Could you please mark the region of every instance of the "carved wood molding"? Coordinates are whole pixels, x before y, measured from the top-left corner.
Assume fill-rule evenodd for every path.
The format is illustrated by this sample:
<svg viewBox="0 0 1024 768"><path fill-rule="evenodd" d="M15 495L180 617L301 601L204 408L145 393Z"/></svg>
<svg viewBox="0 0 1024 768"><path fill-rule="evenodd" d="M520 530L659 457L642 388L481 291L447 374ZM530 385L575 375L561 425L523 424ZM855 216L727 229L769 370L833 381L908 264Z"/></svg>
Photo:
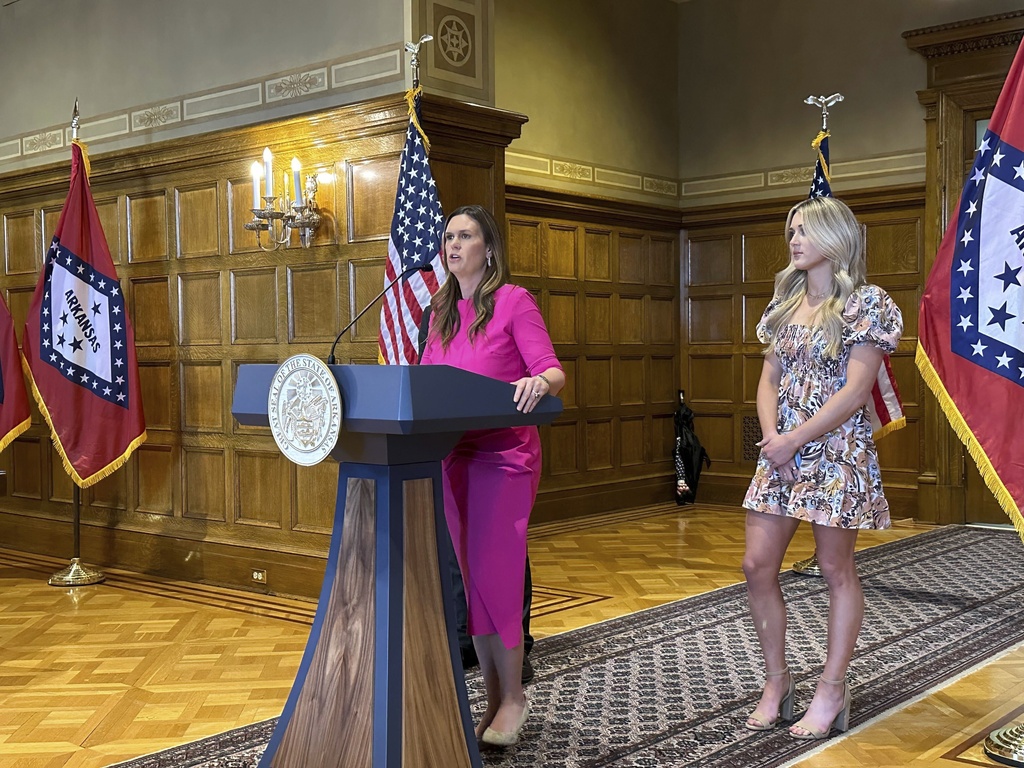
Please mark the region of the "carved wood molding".
<svg viewBox="0 0 1024 768"><path fill-rule="evenodd" d="M325 137L335 140L353 140L394 133L408 121L408 111L404 96L400 93L328 110L247 127L229 129L90 156L92 183L122 184L138 176L179 170L184 166L199 168L238 159L246 168L255 155L253 148L271 145L279 152L300 154L323 143ZM520 136L526 117L518 113L465 103L443 97L427 95L422 98L421 116L424 129L434 143L455 144L466 141L504 147ZM70 160L70 151L66 158L57 163L16 171L0 176L0 205L28 191L38 194L57 194L67 189Z"/></svg>
<svg viewBox="0 0 1024 768"><path fill-rule="evenodd" d="M688 209L681 212L681 225L684 229L732 224L738 222L750 222L773 221L780 222L780 229L790 208L805 198L802 194L799 198L719 205ZM841 199L857 214L923 205L925 197L925 188L923 183L890 187L883 187L861 190L842 195Z"/></svg>
<svg viewBox="0 0 1024 768"><path fill-rule="evenodd" d="M514 185L506 185L506 208L509 215L524 215L548 218L568 219L601 224L639 228L678 231L681 225L680 210L612 199L588 196L561 191Z"/></svg>
<svg viewBox="0 0 1024 768"><path fill-rule="evenodd" d="M1019 43L1024 33L1024 10L1006 13L907 31L903 33L907 46L929 59L959 55L982 50L1015 46Z"/></svg>

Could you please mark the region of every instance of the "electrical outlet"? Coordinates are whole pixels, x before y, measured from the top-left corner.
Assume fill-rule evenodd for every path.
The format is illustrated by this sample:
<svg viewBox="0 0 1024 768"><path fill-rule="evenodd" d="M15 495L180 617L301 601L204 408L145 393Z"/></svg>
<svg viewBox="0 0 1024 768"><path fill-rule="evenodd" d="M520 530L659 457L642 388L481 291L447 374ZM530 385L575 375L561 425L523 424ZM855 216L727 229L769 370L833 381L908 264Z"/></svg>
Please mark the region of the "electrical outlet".
<svg viewBox="0 0 1024 768"><path fill-rule="evenodd" d="M251 573L251 577L254 582L262 584L265 584L267 579L266 570L262 569L253 569Z"/></svg>

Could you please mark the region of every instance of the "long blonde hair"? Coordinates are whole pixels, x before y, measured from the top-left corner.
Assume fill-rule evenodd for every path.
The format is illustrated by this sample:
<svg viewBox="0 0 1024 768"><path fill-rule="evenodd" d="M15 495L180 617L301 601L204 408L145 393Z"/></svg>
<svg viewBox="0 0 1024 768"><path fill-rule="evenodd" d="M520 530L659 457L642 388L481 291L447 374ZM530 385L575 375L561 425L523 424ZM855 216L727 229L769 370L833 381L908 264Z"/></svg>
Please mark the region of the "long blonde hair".
<svg viewBox="0 0 1024 768"><path fill-rule="evenodd" d="M448 215L442 233L442 243L445 242L443 232L447 230L448 223L456 216L467 215L478 224L491 258L485 269L484 276L472 297L476 315L468 330L468 337L472 343L494 315L495 292L509 281L509 272L500 228L490 212L477 204L459 207ZM449 275L445 282L432 298L430 307L435 319L431 324L431 335L437 334L441 340L443 348L447 349L460 327L461 319L457 302L464 298L458 280Z"/></svg>
<svg viewBox="0 0 1024 768"><path fill-rule="evenodd" d="M864 239L860 224L848 206L836 198L814 197L795 205L788 214L786 224L787 247L792 236L791 223L796 212L801 213L805 235L832 265L832 279L830 293L814 314L815 324L821 327L827 340L825 355L838 358L842 347L842 313L851 294L866 282ZM775 306L764 320L771 339L777 338L777 333L793 316L807 293L807 273L794 267L792 263L776 274L774 293Z"/></svg>

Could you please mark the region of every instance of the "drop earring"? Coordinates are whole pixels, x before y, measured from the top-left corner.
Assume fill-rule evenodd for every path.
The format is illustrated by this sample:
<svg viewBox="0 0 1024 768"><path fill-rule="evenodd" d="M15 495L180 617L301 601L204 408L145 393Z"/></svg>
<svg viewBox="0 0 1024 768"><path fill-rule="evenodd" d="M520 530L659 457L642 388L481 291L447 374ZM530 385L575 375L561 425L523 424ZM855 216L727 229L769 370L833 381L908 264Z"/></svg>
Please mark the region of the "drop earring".
<svg viewBox="0 0 1024 768"><path fill-rule="evenodd" d="M488 251L486 257L486 265L489 269L491 265L491 255L490 251Z"/></svg>

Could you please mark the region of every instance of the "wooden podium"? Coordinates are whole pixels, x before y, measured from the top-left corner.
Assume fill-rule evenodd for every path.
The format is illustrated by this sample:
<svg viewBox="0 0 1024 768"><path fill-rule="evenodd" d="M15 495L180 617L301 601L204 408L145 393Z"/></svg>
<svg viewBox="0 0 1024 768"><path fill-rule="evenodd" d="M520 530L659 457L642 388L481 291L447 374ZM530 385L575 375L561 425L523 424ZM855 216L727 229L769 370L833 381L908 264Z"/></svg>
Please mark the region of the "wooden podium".
<svg viewBox="0 0 1024 768"><path fill-rule="evenodd" d="M562 412L561 400L546 396L531 414L518 413L512 400L514 386L447 366L413 366L331 365L343 398L342 432L331 456L339 462L337 503L326 570L314 622L293 687L259 768L481 768L469 707L454 622L447 556L449 545L444 515L440 463L466 430L550 423ZM241 365L231 411L240 424L268 426L268 396L276 365Z"/></svg>

